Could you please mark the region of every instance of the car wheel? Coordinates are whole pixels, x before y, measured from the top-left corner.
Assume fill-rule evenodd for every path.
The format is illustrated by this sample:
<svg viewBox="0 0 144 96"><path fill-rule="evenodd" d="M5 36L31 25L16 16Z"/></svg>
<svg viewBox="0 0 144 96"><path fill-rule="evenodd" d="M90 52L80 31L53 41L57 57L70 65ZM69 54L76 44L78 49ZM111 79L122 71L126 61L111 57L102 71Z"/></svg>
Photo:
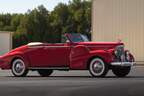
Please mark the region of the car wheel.
<svg viewBox="0 0 144 96"><path fill-rule="evenodd" d="M100 58L95 58L93 59L92 59L89 66L89 70L90 74L94 77L105 77L105 76L107 73L109 69L108 70L108 65Z"/></svg>
<svg viewBox="0 0 144 96"><path fill-rule="evenodd" d="M41 70L37 70L40 75L40 76L45 77L46 77L50 76L53 72L53 70L43 69Z"/></svg>
<svg viewBox="0 0 144 96"><path fill-rule="evenodd" d="M21 59L15 59L12 64L12 65L11 69L14 76L19 77L25 77L27 75L28 71L26 68L24 61Z"/></svg>
<svg viewBox="0 0 144 96"><path fill-rule="evenodd" d="M124 77L128 75L131 69L131 67L114 67L113 66L112 71L117 77Z"/></svg>

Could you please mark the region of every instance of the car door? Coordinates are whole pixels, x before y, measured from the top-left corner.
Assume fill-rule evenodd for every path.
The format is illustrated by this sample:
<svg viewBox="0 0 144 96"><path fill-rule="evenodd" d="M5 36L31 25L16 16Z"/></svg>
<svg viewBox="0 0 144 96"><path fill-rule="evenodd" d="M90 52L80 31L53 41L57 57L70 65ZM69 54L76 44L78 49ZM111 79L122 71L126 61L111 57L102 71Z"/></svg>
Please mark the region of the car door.
<svg viewBox="0 0 144 96"><path fill-rule="evenodd" d="M69 44L65 43L58 43L56 44L47 44L44 48L44 49L47 53L47 58L46 56L47 60L47 64L43 66L47 66L48 65L50 67L68 67L69 66L70 58L70 54L71 48Z"/></svg>
<svg viewBox="0 0 144 96"><path fill-rule="evenodd" d="M41 45L39 46L30 46L28 51L27 54L31 64L31 67L42 67L47 64L47 56L46 58L47 55L45 49L44 51L44 46L46 45Z"/></svg>

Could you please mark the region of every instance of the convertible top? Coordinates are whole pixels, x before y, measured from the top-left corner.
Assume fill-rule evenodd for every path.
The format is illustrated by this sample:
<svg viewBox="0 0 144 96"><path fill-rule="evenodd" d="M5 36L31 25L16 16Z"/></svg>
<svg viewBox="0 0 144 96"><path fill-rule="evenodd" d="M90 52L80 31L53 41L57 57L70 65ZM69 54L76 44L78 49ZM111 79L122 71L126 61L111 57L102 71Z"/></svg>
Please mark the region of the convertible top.
<svg viewBox="0 0 144 96"><path fill-rule="evenodd" d="M40 45L44 43L39 42L32 42L27 44L29 46Z"/></svg>

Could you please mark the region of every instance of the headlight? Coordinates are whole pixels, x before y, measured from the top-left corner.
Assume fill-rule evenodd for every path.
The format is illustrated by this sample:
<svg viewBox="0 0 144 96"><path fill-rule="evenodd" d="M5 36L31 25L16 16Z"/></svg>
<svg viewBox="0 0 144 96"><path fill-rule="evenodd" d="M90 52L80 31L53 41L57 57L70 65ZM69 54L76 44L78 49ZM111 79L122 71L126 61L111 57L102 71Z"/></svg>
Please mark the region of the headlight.
<svg viewBox="0 0 144 96"><path fill-rule="evenodd" d="M128 51L126 51L125 54L128 55L131 53Z"/></svg>
<svg viewBox="0 0 144 96"><path fill-rule="evenodd" d="M114 54L117 55L118 51L116 50L115 49Z"/></svg>
<svg viewBox="0 0 144 96"><path fill-rule="evenodd" d="M130 61L131 57L130 59L130 52L129 51L125 51L125 56L127 61Z"/></svg>

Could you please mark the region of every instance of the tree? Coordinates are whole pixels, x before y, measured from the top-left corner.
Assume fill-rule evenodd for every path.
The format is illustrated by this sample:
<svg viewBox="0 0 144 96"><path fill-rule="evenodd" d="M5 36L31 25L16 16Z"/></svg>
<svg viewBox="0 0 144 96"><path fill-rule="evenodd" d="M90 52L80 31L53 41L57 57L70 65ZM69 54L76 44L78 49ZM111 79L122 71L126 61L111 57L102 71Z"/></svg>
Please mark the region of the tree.
<svg viewBox="0 0 144 96"><path fill-rule="evenodd" d="M45 6L40 6L36 9L35 9L29 14L28 19L27 34L29 37L33 37L28 39L31 41L45 41L45 38L43 38L47 32L49 27L48 20L49 16L49 12L43 7Z"/></svg>
<svg viewBox="0 0 144 96"><path fill-rule="evenodd" d="M21 19L23 16L23 14L14 14L12 15L11 24L12 30L10 31L16 31L18 27L20 24Z"/></svg>
<svg viewBox="0 0 144 96"><path fill-rule="evenodd" d="M91 24L91 1L89 0L72 0L67 4L59 3L54 9L54 10L50 12L42 5L41 5L36 8L32 10L28 10L25 14L0 14L0 30L3 31L13 31L13 44L14 48L24 44L26 44L30 42L47 42L51 43L60 42L62 34L69 33L80 33L88 35L90 38Z"/></svg>
<svg viewBox="0 0 144 96"><path fill-rule="evenodd" d="M69 22L67 22L69 18L69 13L70 15L68 8L69 7L65 4L59 3L55 8L53 12L51 14L51 20L52 24L51 22L51 27L53 30L53 36L55 36L56 41L55 39L56 42L60 42L61 40L61 35L64 33L68 32L68 29L66 28L68 23Z"/></svg>
<svg viewBox="0 0 144 96"><path fill-rule="evenodd" d="M81 0L72 0L68 5L60 3L56 6L54 10L51 14L51 15L53 19L52 23L52 27L57 28L54 31L56 35L57 33L57 38L59 38L58 42L59 40L60 42L60 38L61 34L68 33L80 33L88 35L90 38L91 22L91 1Z"/></svg>
<svg viewBox="0 0 144 96"><path fill-rule="evenodd" d="M72 0L71 2L70 0L69 8L72 14L73 21L73 25L74 23L75 25L74 27L76 28L76 32L85 34L89 34L91 29L91 1L81 0Z"/></svg>

